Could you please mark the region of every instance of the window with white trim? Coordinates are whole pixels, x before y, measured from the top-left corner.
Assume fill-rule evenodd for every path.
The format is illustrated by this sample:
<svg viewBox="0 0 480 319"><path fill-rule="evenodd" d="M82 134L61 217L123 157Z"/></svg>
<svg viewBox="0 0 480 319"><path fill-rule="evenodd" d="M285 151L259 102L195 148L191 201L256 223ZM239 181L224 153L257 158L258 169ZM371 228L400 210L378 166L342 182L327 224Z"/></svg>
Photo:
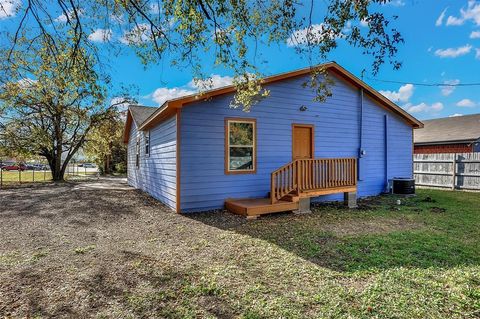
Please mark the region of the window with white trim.
<svg viewBox="0 0 480 319"><path fill-rule="evenodd" d="M141 137L137 136L136 141L136 149L135 147L136 154L135 161L135 165L137 169L139 168L140 154L140 138Z"/></svg>
<svg viewBox="0 0 480 319"><path fill-rule="evenodd" d="M256 121L253 119L226 119L226 166L226 173L254 173L256 170Z"/></svg>
<svg viewBox="0 0 480 319"><path fill-rule="evenodd" d="M145 155L148 156L149 156L150 152L150 131L146 131L148 132L145 132Z"/></svg>

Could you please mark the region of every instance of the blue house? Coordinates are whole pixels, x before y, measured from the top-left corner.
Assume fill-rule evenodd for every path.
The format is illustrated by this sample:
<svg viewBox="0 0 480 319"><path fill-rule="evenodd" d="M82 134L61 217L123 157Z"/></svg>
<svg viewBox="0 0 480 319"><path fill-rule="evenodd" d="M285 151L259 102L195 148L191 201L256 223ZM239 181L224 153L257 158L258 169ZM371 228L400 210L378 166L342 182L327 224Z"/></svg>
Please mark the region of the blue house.
<svg viewBox="0 0 480 319"><path fill-rule="evenodd" d="M314 102L315 92L302 86L312 70L308 68L265 78L262 82L271 94L261 101L248 113L228 107L236 89L232 86L210 90L200 96L191 95L167 101L160 108L130 106L127 117L124 140L128 145L128 181L131 186L145 191L177 212L184 213L226 208L233 212L250 217L272 212L309 209L310 201L345 199L350 206L354 206L356 198L380 194L387 189L388 180L394 177L412 177L413 129L423 127L422 123L333 61L324 65L333 80L332 95L325 103Z"/></svg>

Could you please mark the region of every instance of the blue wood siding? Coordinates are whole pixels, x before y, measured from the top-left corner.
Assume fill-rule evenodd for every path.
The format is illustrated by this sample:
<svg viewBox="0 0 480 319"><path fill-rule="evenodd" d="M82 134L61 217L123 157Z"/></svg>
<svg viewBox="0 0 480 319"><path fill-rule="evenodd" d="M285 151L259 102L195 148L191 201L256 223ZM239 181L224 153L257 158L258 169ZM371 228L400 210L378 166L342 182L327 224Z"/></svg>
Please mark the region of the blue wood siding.
<svg viewBox="0 0 480 319"><path fill-rule="evenodd" d="M338 79L333 89L333 96L324 103L313 102L314 92L301 86L306 78L295 78L269 85L272 95L258 103L248 114L228 107L233 95L225 95L184 107L181 114L181 209L185 212L222 208L225 198L266 197L270 187L270 173L276 169L292 160L292 123L311 124L315 125L315 158L342 157L357 157L359 149L360 105L361 100L359 90ZM404 120L381 107L365 95L363 117L364 128L363 137L363 148L367 153L363 159L364 179L359 182L359 196L366 196L379 194L386 188L386 179L394 176L412 177L412 128ZM257 174L224 175L224 121L225 117L255 118L257 122ZM340 198L336 195L319 198L321 200L330 200ZM298 109L302 106L307 106L307 111L302 112ZM386 165L388 147L388 167Z"/></svg>
<svg viewBox="0 0 480 319"><path fill-rule="evenodd" d="M145 137L144 132L138 132L135 123L132 123L128 146L128 183L134 187L143 190L173 209L176 209L176 148L177 144L176 117L174 116L150 130L150 155L145 155ZM135 165L136 143L137 136L140 136L140 164L138 170Z"/></svg>

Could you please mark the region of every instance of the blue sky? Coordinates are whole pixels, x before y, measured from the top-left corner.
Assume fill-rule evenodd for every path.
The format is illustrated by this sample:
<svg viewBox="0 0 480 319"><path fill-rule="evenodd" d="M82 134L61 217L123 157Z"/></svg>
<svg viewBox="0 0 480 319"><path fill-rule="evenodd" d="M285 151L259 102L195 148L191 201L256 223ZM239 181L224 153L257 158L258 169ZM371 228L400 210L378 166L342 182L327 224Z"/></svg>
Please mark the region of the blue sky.
<svg viewBox="0 0 480 319"><path fill-rule="evenodd" d="M384 65L376 78L367 73L364 80L418 118L423 119L480 113L480 86L440 87L426 87L418 84L436 84L441 83L464 84L480 82L480 1L456 0L393 0L390 4L382 6L381 10L388 15L400 16L394 23L405 39L405 44L401 45L398 57L403 63L402 69L395 71L388 65ZM124 84L137 86L139 102L146 105L157 105L165 99L193 92L196 88L191 81L192 75L189 69L181 69L169 67L169 61L160 61L158 65L150 65L145 69L136 56L128 49L120 56L108 55L109 51L105 50L110 65L114 88ZM309 63L296 54L293 45L286 44L260 48L261 57L269 62L260 68L266 74L280 73L307 66ZM369 67L371 60L368 56L362 56L359 50L340 44L339 48L330 54L328 60L334 60L358 76L363 69ZM212 75L216 85L228 84L232 76L223 69L214 67L209 59L205 56L204 73ZM13 25L16 19L13 12L7 16L3 11L0 15L0 25ZM100 29L90 36L101 48L104 35ZM405 84L383 82L379 80L397 81ZM0 0L0 2L11 1L19 3L20 0Z"/></svg>

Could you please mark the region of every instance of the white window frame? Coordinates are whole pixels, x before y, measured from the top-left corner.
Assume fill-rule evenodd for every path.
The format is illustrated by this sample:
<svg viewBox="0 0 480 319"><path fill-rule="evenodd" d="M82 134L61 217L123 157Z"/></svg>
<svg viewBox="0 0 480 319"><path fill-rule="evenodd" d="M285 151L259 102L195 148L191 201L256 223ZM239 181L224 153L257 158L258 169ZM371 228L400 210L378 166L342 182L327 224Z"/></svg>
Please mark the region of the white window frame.
<svg viewBox="0 0 480 319"><path fill-rule="evenodd" d="M145 140L145 149L144 147L145 154L148 158L150 155L151 148L150 145L150 130L144 133Z"/></svg>
<svg viewBox="0 0 480 319"><path fill-rule="evenodd" d="M135 163L136 169L139 169L140 163L140 136L137 135L135 149Z"/></svg>
<svg viewBox="0 0 480 319"><path fill-rule="evenodd" d="M225 118L225 174L255 174L257 169L257 128L256 119L250 118ZM247 123L253 125L253 132L252 136L253 138L252 145L230 145L230 123ZM252 169L244 169L240 170L230 169L230 147L252 147Z"/></svg>

